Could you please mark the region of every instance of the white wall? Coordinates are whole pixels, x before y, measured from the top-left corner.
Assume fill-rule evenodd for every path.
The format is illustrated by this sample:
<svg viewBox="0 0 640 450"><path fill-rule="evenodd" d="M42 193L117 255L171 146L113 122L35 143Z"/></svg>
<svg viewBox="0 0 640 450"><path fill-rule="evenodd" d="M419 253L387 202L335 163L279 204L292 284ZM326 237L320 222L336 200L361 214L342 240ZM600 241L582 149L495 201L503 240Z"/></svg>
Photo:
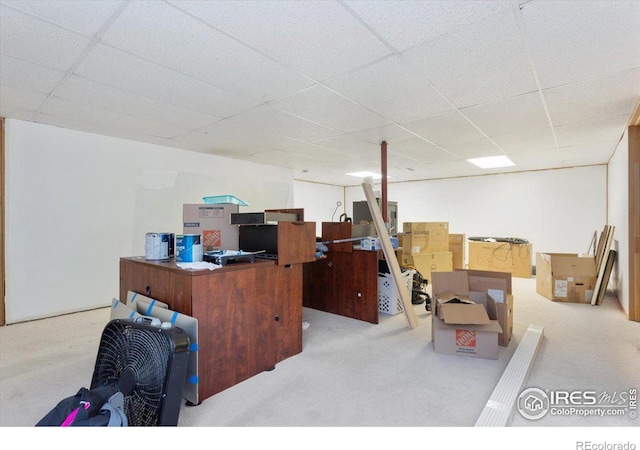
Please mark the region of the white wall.
<svg viewBox="0 0 640 450"><path fill-rule="evenodd" d="M6 123L6 254L6 322L12 323L109 305L113 297L119 297L119 257L144 255L145 233L154 231L182 233L182 204L187 203L202 203L202 196L234 194L251 206L241 207L240 212L262 211L266 209L293 207L293 181L291 171L181 150L9 119Z"/></svg>
<svg viewBox="0 0 640 450"><path fill-rule="evenodd" d="M294 207L299 208L304 208L305 217L305 221L312 221L316 222L316 236L321 236L322 232L322 222L339 221L340 215L345 212L344 187L319 184L300 181L294 181Z"/></svg>
<svg viewBox="0 0 640 450"><path fill-rule="evenodd" d="M615 226L613 248L617 251L616 260L611 276L609 287L613 289L624 310L629 314L629 285L628 281L629 275L629 216L628 205L629 197L628 154L629 150L628 141L628 134L626 131L609 163L608 168L608 217L609 225Z"/></svg>
<svg viewBox="0 0 640 450"><path fill-rule="evenodd" d="M606 165L575 168L414 182L388 184L388 201L398 201L398 225L401 231L403 222L427 222L436 221L449 222L450 233L464 233L468 236L515 237L527 239L532 245L532 262L535 266L535 252L561 252L586 253L595 230L601 231L606 223ZM366 199L360 186L346 188L345 196L349 216L354 202ZM374 190L379 191L380 185L374 185Z"/></svg>

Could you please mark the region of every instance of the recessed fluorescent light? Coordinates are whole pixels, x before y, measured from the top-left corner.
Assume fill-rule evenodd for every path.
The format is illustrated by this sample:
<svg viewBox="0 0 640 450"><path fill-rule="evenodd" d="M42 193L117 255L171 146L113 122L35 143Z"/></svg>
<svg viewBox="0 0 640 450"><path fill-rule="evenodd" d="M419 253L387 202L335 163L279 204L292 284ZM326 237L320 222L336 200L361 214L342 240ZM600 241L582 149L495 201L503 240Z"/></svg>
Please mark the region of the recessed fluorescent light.
<svg viewBox="0 0 640 450"><path fill-rule="evenodd" d="M480 158L468 159L467 161L475 165L484 169L504 167L515 166L515 165L507 156L501 155L499 156L486 157Z"/></svg>
<svg viewBox="0 0 640 450"><path fill-rule="evenodd" d="M370 177L376 179L381 179L383 175L375 173L366 171L361 171L363 172L358 172L346 173L346 175L362 178L365 178Z"/></svg>

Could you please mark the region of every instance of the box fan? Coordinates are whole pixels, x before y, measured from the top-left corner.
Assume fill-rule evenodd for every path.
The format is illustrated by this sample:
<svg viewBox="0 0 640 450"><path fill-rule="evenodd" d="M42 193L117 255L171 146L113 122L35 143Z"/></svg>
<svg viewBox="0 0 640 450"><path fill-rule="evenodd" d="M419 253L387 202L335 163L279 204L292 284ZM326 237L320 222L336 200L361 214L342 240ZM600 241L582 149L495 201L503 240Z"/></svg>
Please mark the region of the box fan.
<svg viewBox="0 0 640 450"><path fill-rule="evenodd" d="M124 410L130 426L177 426L189 358L189 339L186 332L168 323L162 323L157 319L145 317L136 319L113 319L104 328L100 342L91 384L92 389L102 386L113 385L124 395Z"/></svg>

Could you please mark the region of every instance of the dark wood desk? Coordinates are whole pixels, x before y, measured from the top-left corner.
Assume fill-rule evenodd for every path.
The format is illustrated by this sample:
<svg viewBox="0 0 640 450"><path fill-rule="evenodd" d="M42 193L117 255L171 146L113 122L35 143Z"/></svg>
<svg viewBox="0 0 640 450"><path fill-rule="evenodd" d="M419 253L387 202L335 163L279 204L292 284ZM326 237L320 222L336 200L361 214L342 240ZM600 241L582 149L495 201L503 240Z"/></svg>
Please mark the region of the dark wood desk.
<svg viewBox="0 0 640 450"><path fill-rule="evenodd" d="M303 306L369 322L375 324L379 323L378 300L378 256L376 251L354 250L349 252L329 251L326 258L304 264L303 285Z"/></svg>
<svg viewBox="0 0 640 450"><path fill-rule="evenodd" d="M201 401L263 371L272 369L277 363L302 351L302 264L278 265L273 261L256 259L255 263L243 262L234 263L215 270L183 270L173 262L144 261L144 257L120 258L120 299L127 299L127 291L137 292L168 304L171 309L198 319L198 397Z"/></svg>

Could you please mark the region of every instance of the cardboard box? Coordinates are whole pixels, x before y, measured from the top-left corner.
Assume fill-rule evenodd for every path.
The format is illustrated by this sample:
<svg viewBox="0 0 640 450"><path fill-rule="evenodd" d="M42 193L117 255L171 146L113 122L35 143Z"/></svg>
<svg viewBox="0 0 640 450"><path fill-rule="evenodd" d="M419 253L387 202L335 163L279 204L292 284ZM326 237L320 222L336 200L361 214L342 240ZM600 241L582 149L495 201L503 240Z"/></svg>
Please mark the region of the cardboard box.
<svg viewBox="0 0 640 450"><path fill-rule="evenodd" d="M466 234L455 234L449 233L449 249L452 253L453 261L453 269L465 269L466 245Z"/></svg>
<svg viewBox="0 0 640 450"><path fill-rule="evenodd" d="M202 237L203 247L203 251L224 250L239 250L239 225L231 225L230 220L232 213L238 213L239 206L235 204L183 204L183 229L184 234L200 234Z"/></svg>
<svg viewBox="0 0 640 450"><path fill-rule="evenodd" d="M420 272L422 276L428 280L430 280L434 272L449 272L453 271L453 267L452 252L445 252L408 255L402 254L402 262L413 266Z"/></svg>
<svg viewBox="0 0 640 450"><path fill-rule="evenodd" d="M590 304L597 279L595 260L594 256L582 256L570 253L536 253L536 292L550 300L565 302L586 303Z"/></svg>
<svg viewBox="0 0 640 450"><path fill-rule="evenodd" d="M405 222L403 225L402 243L403 253L408 255L419 254L444 252L449 251L449 226L448 222Z"/></svg>
<svg viewBox="0 0 640 450"><path fill-rule="evenodd" d="M362 250L382 250L383 248L379 237L373 236L368 236L361 239L360 246ZM398 249L399 245L399 241L398 238L389 236L393 249Z"/></svg>
<svg viewBox="0 0 640 450"><path fill-rule="evenodd" d="M512 277L511 273L460 269L450 273L437 273L432 279L432 290L434 296L441 295L451 292L457 292L461 295L485 306L490 319L498 321L501 331L498 335L498 344L507 347L511 339L513 327L513 310Z"/></svg>
<svg viewBox="0 0 640 450"><path fill-rule="evenodd" d="M438 353L496 359L499 353L499 338L503 331L498 320L496 302L485 292L469 290L469 275L467 271L446 272L435 273L432 285L432 290L435 300L435 310L433 314L432 337L435 352Z"/></svg>
<svg viewBox="0 0 640 450"><path fill-rule="evenodd" d="M492 271L505 272L510 272L513 276L523 278L531 278L532 274L532 248L531 244L516 244L505 242L491 242L475 241L469 240L468 245L468 269Z"/></svg>

